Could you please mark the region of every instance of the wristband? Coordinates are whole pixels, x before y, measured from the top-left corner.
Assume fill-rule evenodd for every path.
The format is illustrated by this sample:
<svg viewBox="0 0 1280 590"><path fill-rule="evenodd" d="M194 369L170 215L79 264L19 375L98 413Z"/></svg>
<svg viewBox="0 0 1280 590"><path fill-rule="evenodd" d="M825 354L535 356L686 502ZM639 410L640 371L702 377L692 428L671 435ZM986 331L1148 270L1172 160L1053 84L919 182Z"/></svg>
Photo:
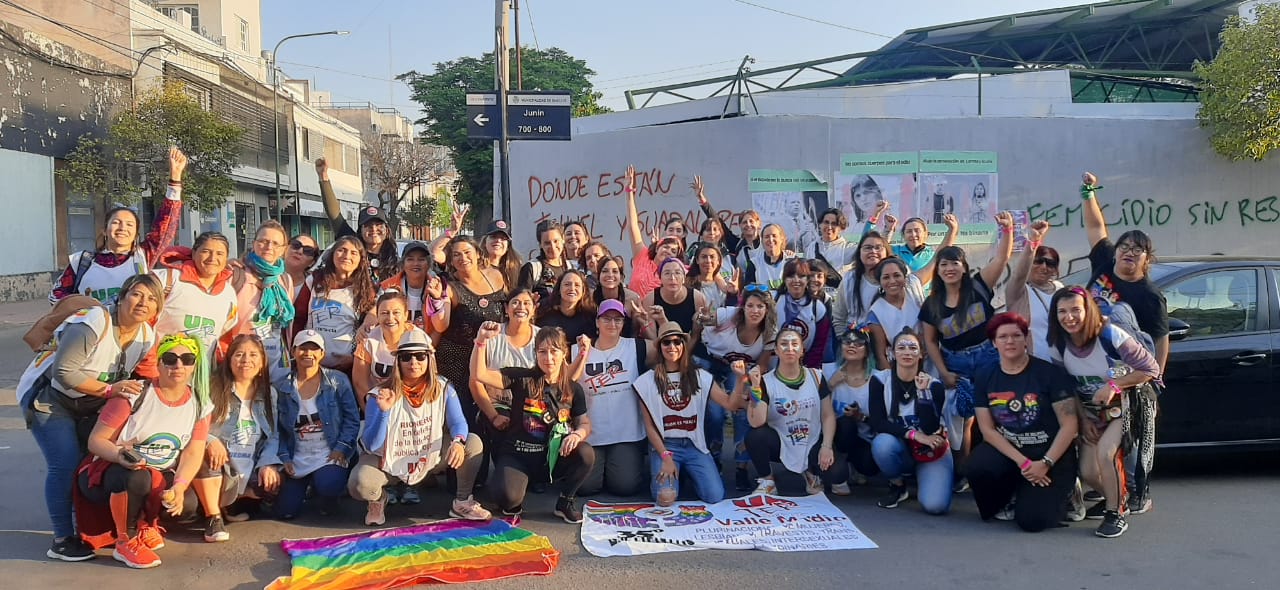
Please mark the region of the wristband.
<svg viewBox="0 0 1280 590"><path fill-rule="evenodd" d="M1027 470L1032 464L1032 460L1028 459L1027 459L1021 464L1020 469L1023 471Z"/></svg>
<svg viewBox="0 0 1280 590"><path fill-rule="evenodd" d="M454 237L455 232L451 229L447 229L444 233L446 237L450 238Z"/></svg>
<svg viewBox="0 0 1280 590"><path fill-rule="evenodd" d="M487 340L475 340L474 344L476 348L484 348L487 342Z"/></svg>
<svg viewBox="0 0 1280 590"><path fill-rule="evenodd" d="M1093 198L1096 191L1104 189L1104 187L1100 185L1091 187L1087 185L1081 185L1080 191L1082 200L1089 200Z"/></svg>
<svg viewBox="0 0 1280 590"><path fill-rule="evenodd" d="M750 388L750 394L753 399L757 402L763 402L763 394L762 389L757 387Z"/></svg>
<svg viewBox="0 0 1280 590"><path fill-rule="evenodd" d="M1030 241L1030 239L1027 243L1027 249L1033 253L1038 250L1042 243L1041 241Z"/></svg>
<svg viewBox="0 0 1280 590"><path fill-rule="evenodd" d="M674 454L673 452L668 450L665 450L660 453L660 456L664 459L668 459L673 458Z"/></svg>
<svg viewBox="0 0 1280 590"><path fill-rule="evenodd" d="M636 192L635 188L631 187L629 187L625 189L627 193L634 193Z"/></svg>
<svg viewBox="0 0 1280 590"><path fill-rule="evenodd" d="M873 216L867 219L868 223L873 224L871 225L877 224L879 220L877 216Z"/></svg>
<svg viewBox="0 0 1280 590"><path fill-rule="evenodd" d="M1109 380L1108 384L1111 388L1114 394L1119 394L1123 391L1114 380Z"/></svg>
<svg viewBox="0 0 1280 590"><path fill-rule="evenodd" d="M1012 225L1006 226L1002 225L998 227L1002 234L1009 235L1013 233L1014 229Z"/></svg>
<svg viewBox="0 0 1280 590"><path fill-rule="evenodd" d="M185 487L189 487L190 482L186 479L182 478L176 478L173 483L173 487L181 486L185 488Z"/></svg>
<svg viewBox="0 0 1280 590"><path fill-rule="evenodd" d="M907 434L907 439L911 441L915 441L916 434L916 430L909 430Z"/></svg>
<svg viewBox="0 0 1280 590"><path fill-rule="evenodd" d="M110 383L106 385L106 389L102 393L102 397L105 399L110 399L113 394L114 385Z"/></svg>

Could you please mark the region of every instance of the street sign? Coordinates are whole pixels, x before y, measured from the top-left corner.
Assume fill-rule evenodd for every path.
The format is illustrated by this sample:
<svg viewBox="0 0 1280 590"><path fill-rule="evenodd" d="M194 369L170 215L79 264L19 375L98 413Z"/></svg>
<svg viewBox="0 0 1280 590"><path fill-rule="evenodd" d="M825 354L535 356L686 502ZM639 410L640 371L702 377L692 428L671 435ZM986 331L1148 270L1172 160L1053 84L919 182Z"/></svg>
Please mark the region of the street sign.
<svg viewBox="0 0 1280 590"><path fill-rule="evenodd" d="M534 92L528 91L512 91L507 94L507 129L509 138L515 140L571 140L571 97L569 92L559 91Z"/></svg>
<svg viewBox="0 0 1280 590"><path fill-rule="evenodd" d="M500 140L502 117L499 107L496 93L468 93L466 97L468 139L491 140Z"/></svg>

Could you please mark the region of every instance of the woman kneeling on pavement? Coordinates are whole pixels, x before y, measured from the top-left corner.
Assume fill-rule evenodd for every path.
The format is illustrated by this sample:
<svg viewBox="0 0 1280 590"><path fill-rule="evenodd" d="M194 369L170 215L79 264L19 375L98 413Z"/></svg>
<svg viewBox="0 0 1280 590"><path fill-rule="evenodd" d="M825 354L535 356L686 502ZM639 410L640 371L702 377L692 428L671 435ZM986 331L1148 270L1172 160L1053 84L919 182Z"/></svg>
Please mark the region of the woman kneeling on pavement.
<svg viewBox="0 0 1280 590"><path fill-rule="evenodd" d="M207 542L227 541L231 537L225 530L223 520L237 522L247 520L260 499L272 497L278 492L281 481L281 463L278 456L279 438L275 417L279 398L276 388L270 384L269 355L262 340L255 334L241 334L232 341L225 361L214 376L210 395L212 411L210 415L211 433L206 446L206 461L197 475L193 487L210 521L204 535Z"/></svg>
<svg viewBox="0 0 1280 590"><path fill-rule="evenodd" d="M778 364L776 369L763 375L758 367L750 372L751 399L746 416L753 428L746 438L747 451L760 477L755 493L777 494L777 488L770 461L780 461L788 472L803 474L807 494L822 494L825 482L839 483L847 481L848 474L844 457L837 459L834 449L836 418L831 399L831 391L821 373L803 366L805 354L802 334L793 326L784 326L779 331L775 346Z"/></svg>
<svg viewBox="0 0 1280 590"><path fill-rule="evenodd" d="M289 381L293 388L280 396L277 416L280 438L279 457L284 466L285 477L276 504L277 517L290 521L299 514L309 487L313 487L323 515L329 513L344 494L349 462L356 452L355 446L360 424L358 407L347 376L339 371L321 367L325 354L325 338L316 330L302 330L294 339L294 371Z"/></svg>
<svg viewBox="0 0 1280 590"><path fill-rule="evenodd" d="M918 497L925 513L940 515L947 513L951 505L954 464L942 418L946 395L943 385L922 370L922 340L912 329L905 328L893 338L890 370L885 383L873 376L869 390L869 421L875 436L872 442L872 453L877 464L889 479L889 493L877 502L881 508L895 508L909 497L904 477L914 472L918 485Z"/></svg>
<svg viewBox="0 0 1280 590"><path fill-rule="evenodd" d="M454 386L436 372L434 350L426 333L415 327L403 335L396 350L396 367L388 387L375 389L367 393L371 403L366 402L366 419L360 441L364 451L348 480L348 489L353 498L368 502L365 525L376 526L384 524L387 499L384 487L400 482L413 486L447 468L457 470L457 487L449 515L470 520L487 520L491 514L472 498L472 488L481 463L483 448L479 437L469 432Z"/></svg>
<svg viewBox="0 0 1280 590"><path fill-rule="evenodd" d="M852 476L859 485L865 484L867 477L878 474L879 470L872 455L871 444L874 436L867 418L869 403L869 393L874 367L871 332L863 328L849 330L841 339L841 359L824 367L832 393L832 403L836 418L835 449L838 455L842 455L853 470ZM833 494L843 496L851 493L847 479L832 478L831 489ZM882 371L879 378L886 379Z"/></svg>
<svg viewBox="0 0 1280 590"><path fill-rule="evenodd" d="M80 505L81 532L95 545L103 546L113 533L115 540L113 558L133 568L159 567L161 561L154 551L166 546L158 522L162 507L171 516L181 515L188 504L193 511L195 502L188 502L185 492L202 465L209 431L208 369L205 355L198 340L178 334L165 337L157 346L161 367L158 379L147 386L134 398L119 396L108 400L89 438L88 449L96 458L85 463L78 474L78 490L85 502ZM101 508L94 510L95 506L108 508L112 528L106 531L94 531L89 522ZM136 526L136 535L130 536L130 528Z"/></svg>
<svg viewBox="0 0 1280 590"><path fill-rule="evenodd" d="M678 498L680 470L684 470L694 482L699 500L713 504L724 499L724 486L717 466L707 448L703 427L709 405L712 401L731 411L738 409L745 390L742 383L746 370L745 362L739 360L731 363L737 384L734 396L727 395L721 386L715 383L712 374L694 365L690 338L675 321L667 321L657 333L662 363L639 377L633 386L646 409L645 426L650 445L651 491L658 505L669 506Z"/></svg>
<svg viewBox="0 0 1280 590"><path fill-rule="evenodd" d="M1078 462L1074 441L1077 431L1076 408L1071 393L1074 385L1062 369L1029 354L1029 322L1015 313L1001 313L988 321L987 332L999 355L998 366L977 373L973 382L976 417L984 442L973 450L967 465L969 482L982 519L1015 520L1024 531L1037 532L1058 525L1063 518L1065 505L1074 488Z"/></svg>
<svg viewBox="0 0 1280 590"><path fill-rule="evenodd" d="M76 470L84 455L84 441L89 428L108 399L122 395L132 396L140 392L145 382L127 379L151 353L157 337L149 324L164 304L163 285L152 275L133 275L123 281L115 311L95 306L73 312L54 330L55 352L41 352L22 375L17 392L27 423L47 464L44 493L54 535L47 557L67 561L82 561L94 558L93 549L83 542L74 525L72 499Z"/></svg>
<svg viewBox="0 0 1280 590"><path fill-rule="evenodd" d="M470 364L470 373L475 380L490 387L510 390L512 418L492 454L495 471L488 484L505 515L517 515L522 512L526 489L531 478L535 481L552 480L561 490L553 513L570 523L581 523L582 514L576 503L576 493L592 469L595 459L594 449L586 441L592 431L585 396L580 385L573 380L573 370L566 362L570 348L562 330L553 327L540 330L535 338L536 367L531 369L517 368L490 369L484 350L489 340L502 330L497 322L485 322L479 329Z"/></svg>
<svg viewBox="0 0 1280 590"><path fill-rule="evenodd" d="M1160 368L1156 360L1132 335L1106 321L1093 297L1086 296L1086 291L1078 286L1058 290L1050 303L1055 315L1049 325L1049 349L1054 361L1063 365L1069 375L1075 378L1074 389L1078 403L1080 444L1080 477L1090 486L1103 494L1105 499L1087 510L1085 518L1104 520L1095 533L1100 537L1109 538L1121 536L1127 529L1125 493L1124 442L1126 425L1130 420L1127 390L1144 385L1158 376Z"/></svg>

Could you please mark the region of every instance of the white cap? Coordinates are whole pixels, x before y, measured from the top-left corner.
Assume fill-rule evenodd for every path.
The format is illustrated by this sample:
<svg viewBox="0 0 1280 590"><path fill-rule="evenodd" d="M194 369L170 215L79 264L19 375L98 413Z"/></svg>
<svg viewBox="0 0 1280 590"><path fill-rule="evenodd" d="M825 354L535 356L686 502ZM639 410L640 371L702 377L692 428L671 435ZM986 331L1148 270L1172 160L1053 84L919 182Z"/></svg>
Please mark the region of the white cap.
<svg viewBox="0 0 1280 590"><path fill-rule="evenodd" d="M300 332L294 337L293 346L296 348L303 344L310 343L317 345L323 351L325 347L324 339L317 331L309 329Z"/></svg>

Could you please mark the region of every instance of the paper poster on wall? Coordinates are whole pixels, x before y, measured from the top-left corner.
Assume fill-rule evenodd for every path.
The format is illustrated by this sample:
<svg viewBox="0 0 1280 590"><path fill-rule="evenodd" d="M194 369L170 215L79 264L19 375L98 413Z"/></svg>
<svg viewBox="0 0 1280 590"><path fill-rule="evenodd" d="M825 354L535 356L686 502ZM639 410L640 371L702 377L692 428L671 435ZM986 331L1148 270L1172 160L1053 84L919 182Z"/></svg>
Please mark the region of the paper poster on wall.
<svg viewBox="0 0 1280 590"><path fill-rule="evenodd" d="M912 215L925 219L928 223L942 223L945 214L954 214L961 224L978 224L994 222L994 214L999 211L997 195L997 177L996 173L982 174L931 173L920 173L919 178L920 197L915 201L919 204Z"/></svg>
<svg viewBox="0 0 1280 590"><path fill-rule="evenodd" d="M764 169L751 169L748 176L748 189L752 196L752 207L760 216L763 225L775 224L782 228L787 238L789 248L798 251L817 240L817 216L829 206L827 183L808 170Z"/></svg>
<svg viewBox="0 0 1280 590"><path fill-rule="evenodd" d="M915 172L918 166L918 152L890 152L886 153L864 153L840 154L841 168L834 181L836 207L842 209L849 221L849 230L845 233L848 239L857 240L863 225L874 212L879 202L886 201L890 203L888 212L898 218L900 222L912 216L915 209L916 177Z"/></svg>

